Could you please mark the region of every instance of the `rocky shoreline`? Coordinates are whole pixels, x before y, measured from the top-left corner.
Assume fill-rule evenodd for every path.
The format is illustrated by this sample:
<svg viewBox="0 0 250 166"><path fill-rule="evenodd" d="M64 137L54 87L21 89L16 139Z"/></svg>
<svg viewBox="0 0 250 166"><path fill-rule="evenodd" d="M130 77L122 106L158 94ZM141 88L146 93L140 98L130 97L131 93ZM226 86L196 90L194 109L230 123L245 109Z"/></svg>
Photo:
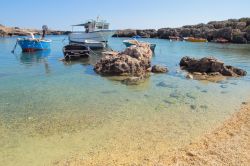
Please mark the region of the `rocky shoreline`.
<svg viewBox="0 0 250 166"><path fill-rule="evenodd" d="M27 29L16 27L8 27L0 24L0 37L4 37L19 36L27 36L27 33L25 32L33 32L35 36L36 35L40 35L42 34L42 30L34 29ZM66 35L70 32L68 31L51 30L48 30L47 35Z"/></svg>
<svg viewBox="0 0 250 166"><path fill-rule="evenodd" d="M210 42L220 40L224 40L228 42L233 43L243 44L250 43L250 18L241 18L239 19L230 19L223 21L213 21L209 22L206 24L202 23L195 25L187 25L182 27L176 28L162 28L157 30L155 29L151 29L137 30L133 29L119 30L112 36L115 37L132 37L138 35L144 38L152 38L169 39L173 37L181 37L179 38L189 37L202 38L206 39Z"/></svg>

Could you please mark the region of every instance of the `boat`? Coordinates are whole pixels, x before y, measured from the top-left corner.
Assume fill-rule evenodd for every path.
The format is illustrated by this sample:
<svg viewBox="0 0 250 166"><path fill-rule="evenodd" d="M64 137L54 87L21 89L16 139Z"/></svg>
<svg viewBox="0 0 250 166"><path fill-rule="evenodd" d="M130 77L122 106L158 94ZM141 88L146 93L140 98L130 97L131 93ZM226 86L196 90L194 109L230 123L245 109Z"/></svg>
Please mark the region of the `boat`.
<svg viewBox="0 0 250 166"><path fill-rule="evenodd" d="M109 23L103 20L99 21L99 18L96 19L98 20L88 20L86 23L82 24L72 25L72 31L68 36L70 44L71 43L82 43L84 44L86 40L89 40L99 42L107 43L110 36L111 37L115 32L116 31L109 30ZM74 31L74 27L84 27L85 29L85 31Z"/></svg>
<svg viewBox="0 0 250 166"><path fill-rule="evenodd" d="M184 39L187 41L192 42L208 42L207 39L201 38L188 37Z"/></svg>
<svg viewBox="0 0 250 166"><path fill-rule="evenodd" d="M12 49L13 54L15 49L16 49L17 43L20 46L23 52L32 52L44 50L50 50L50 46L51 40L45 39L45 35L48 28L45 24L42 28L43 28L42 38L35 38L33 32L23 32L30 35L30 37L20 38L18 38L15 46L13 50Z"/></svg>
<svg viewBox="0 0 250 166"><path fill-rule="evenodd" d="M214 40L214 42L219 43L228 43L229 41L229 40L222 38L218 38Z"/></svg>
<svg viewBox="0 0 250 166"><path fill-rule="evenodd" d="M148 43L146 42L134 40L124 40L123 42L127 48L128 47L129 47L133 45L137 45L139 43ZM156 45L156 44L149 43L150 45L150 49L154 52Z"/></svg>
<svg viewBox="0 0 250 166"><path fill-rule="evenodd" d="M18 38L17 41L18 45L21 47L23 52L32 52L44 50L49 50L50 48L50 46L51 40L42 39L30 38Z"/></svg>
<svg viewBox="0 0 250 166"><path fill-rule="evenodd" d="M77 60L83 58L88 58L90 55L90 51L89 47L85 46L86 45L76 44L69 44L63 47L64 58L66 61L73 60Z"/></svg>
<svg viewBox="0 0 250 166"><path fill-rule="evenodd" d="M180 39L180 37L176 36L169 36L169 37L170 40L174 40L179 41Z"/></svg>
<svg viewBox="0 0 250 166"><path fill-rule="evenodd" d="M106 47L107 43L103 42L99 42L94 40L84 40L84 42L83 43L79 43L77 44L82 44L86 46L87 47L91 48L92 49L102 49Z"/></svg>

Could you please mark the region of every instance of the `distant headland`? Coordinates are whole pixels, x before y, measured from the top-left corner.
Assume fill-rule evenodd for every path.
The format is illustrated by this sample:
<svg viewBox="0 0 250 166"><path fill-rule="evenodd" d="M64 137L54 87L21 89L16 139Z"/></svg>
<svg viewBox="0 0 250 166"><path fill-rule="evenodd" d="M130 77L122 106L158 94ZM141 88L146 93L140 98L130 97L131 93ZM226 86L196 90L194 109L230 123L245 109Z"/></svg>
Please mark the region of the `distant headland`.
<svg viewBox="0 0 250 166"><path fill-rule="evenodd" d="M171 39L171 37L179 37L181 38L188 37L203 38L208 40L209 41L213 41L217 39L223 40L227 40L228 42L235 43L239 43L241 44L246 43L250 43L250 18L241 18L239 19L230 19L222 21L213 21L209 22L206 24L202 23L195 25L188 25L177 28L162 28L157 30L153 29L143 29L145 30L132 29L118 30L116 34L112 37L130 37L138 35L145 38L154 38L167 39Z"/></svg>
<svg viewBox="0 0 250 166"><path fill-rule="evenodd" d="M0 24L0 37L18 36L27 36L27 32L31 32L35 34L33 35L40 35L42 34L42 30L26 28L12 27L5 26ZM51 30L48 30L47 34L50 35L66 35L70 32L68 31Z"/></svg>
<svg viewBox="0 0 250 166"><path fill-rule="evenodd" d="M230 43L234 43L243 44L250 43L250 18L242 18L238 19L230 19L222 21L211 21L206 24L202 23L194 25L186 25L181 27L175 28L162 28L157 30L155 29L130 29L118 30L112 37L127 37L140 36L144 38L158 38L162 39L183 38L187 37L202 38L207 39L209 42L218 40L219 41L226 41ZM32 32L36 35L40 35L42 32L41 30L33 29L25 29L17 27L8 27L0 24L0 37L15 36L27 36L27 31ZM50 35L66 35L70 33L70 31L49 30L47 34Z"/></svg>

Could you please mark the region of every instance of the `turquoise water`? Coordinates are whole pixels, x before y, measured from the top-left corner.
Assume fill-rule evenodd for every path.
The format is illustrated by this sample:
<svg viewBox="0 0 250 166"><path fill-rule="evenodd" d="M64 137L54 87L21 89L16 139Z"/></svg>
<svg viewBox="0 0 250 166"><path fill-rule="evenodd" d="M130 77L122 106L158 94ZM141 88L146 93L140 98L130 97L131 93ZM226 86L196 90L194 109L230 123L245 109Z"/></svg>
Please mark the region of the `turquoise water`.
<svg viewBox="0 0 250 166"><path fill-rule="evenodd" d="M90 59L75 63L65 63L59 60L63 57L62 50L64 36L50 36L53 41L51 51L28 54L21 53L19 47L14 54L10 53L15 43L16 38L8 38L0 39L0 154L0 163L4 165L58 165L62 163L79 161L84 164L105 164L110 165L148 163L158 160L160 156L169 154L176 149L183 147L206 132L214 128L240 108L241 102L249 100L250 80L249 74L245 77L225 79L216 83L185 79L185 71L180 71L178 64L181 58L188 55L193 57L214 56L228 64L242 68L250 72L250 45L228 45L205 43L171 42L167 40L153 39L146 40L157 44L155 54L152 59L152 64L160 64L167 65L170 71L166 74L153 74L144 83L134 86L126 86L113 77L102 77L93 72L93 65L102 55L92 55ZM111 38L109 44L112 49L119 51L125 49L120 38Z"/></svg>

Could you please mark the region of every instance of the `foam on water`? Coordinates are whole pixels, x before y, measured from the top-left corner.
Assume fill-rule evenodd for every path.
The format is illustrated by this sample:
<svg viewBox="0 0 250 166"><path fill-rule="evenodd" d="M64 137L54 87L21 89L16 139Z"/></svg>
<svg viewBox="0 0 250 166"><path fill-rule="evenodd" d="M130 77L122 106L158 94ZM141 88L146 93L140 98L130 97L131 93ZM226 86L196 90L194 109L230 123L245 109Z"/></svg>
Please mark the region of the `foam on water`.
<svg viewBox="0 0 250 166"><path fill-rule="evenodd" d="M65 36L53 37L52 51L33 55L22 54L19 49L14 56L10 52L15 42L14 38L0 39L0 135L0 163L4 165L43 165L54 164L58 161L73 157L79 158L88 163L92 162L109 164L115 161L116 164L133 163L140 163L157 160L161 156L186 145L196 138L215 127L231 114L240 108L240 103L249 99L250 81L249 76L224 80L218 83L211 83L185 79L185 72L179 71L178 63L182 57L187 55L197 57L214 56L227 63L246 69L250 74L250 51L248 45L225 45L205 43L170 42L165 40L153 39L148 40L157 44L156 52L153 58L153 64L163 64L168 66L171 71L167 74L155 74L139 86L126 86L115 79L102 77L94 73L92 65L101 57L93 55L89 61L66 64L58 60L63 56L61 50L63 45L61 41ZM113 49L123 50L122 39L111 38L110 45Z"/></svg>

